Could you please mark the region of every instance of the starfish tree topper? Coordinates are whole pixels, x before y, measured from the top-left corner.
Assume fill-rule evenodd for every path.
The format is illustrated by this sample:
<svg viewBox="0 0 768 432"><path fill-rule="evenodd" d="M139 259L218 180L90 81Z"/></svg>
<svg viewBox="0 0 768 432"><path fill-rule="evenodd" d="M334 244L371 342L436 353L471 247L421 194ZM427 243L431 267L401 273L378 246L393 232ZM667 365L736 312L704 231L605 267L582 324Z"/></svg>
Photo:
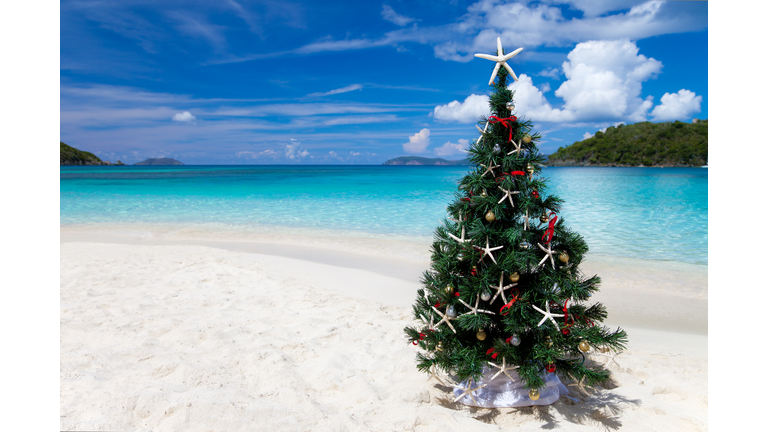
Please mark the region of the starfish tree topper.
<svg viewBox="0 0 768 432"><path fill-rule="evenodd" d="M516 82L518 79L511 67L506 62L523 50L523 48L519 48L511 53L504 55L500 37L497 37L497 54L496 56L485 54L475 54L475 57L491 60L496 62L496 65L494 69L490 80L489 85L493 84L493 82L501 66L503 65Z"/></svg>

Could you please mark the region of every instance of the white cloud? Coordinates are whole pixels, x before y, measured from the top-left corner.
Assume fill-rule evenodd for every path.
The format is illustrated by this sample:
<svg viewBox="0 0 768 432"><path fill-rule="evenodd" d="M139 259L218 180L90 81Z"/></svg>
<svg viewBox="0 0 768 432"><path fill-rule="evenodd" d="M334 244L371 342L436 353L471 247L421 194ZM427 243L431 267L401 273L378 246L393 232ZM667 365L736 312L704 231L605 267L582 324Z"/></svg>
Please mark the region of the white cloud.
<svg viewBox="0 0 768 432"><path fill-rule="evenodd" d="M434 50L437 57L446 60L466 62L472 60L474 53L483 52L487 53L495 47L497 36L510 45L510 50L520 46L530 49L541 46L565 46L585 40L631 39L636 40L664 34L700 31L707 27L707 5L689 5L681 7L674 2L639 2L621 1L611 5L603 1L591 7L590 2L552 0L548 3L569 3L585 12L583 17L566 18L559 7L538 3L519 2L509 3L497 0L481 0L468 7L467 13L446 35L442 43L435 41ZM478 33L473 29L482 29Z"/></svg>
<svg viewBox="0 0 768 432"><path fill-rule="evenodd" d="M452 121L463 123L474 123L478 121L480 117L489 115L489 97L485 95L478 95L472 94L466 98L462 103L455 100L446 105L441 105L434 108L433 115L437 120Z"/></svg>
<svg viewBox="0 0 768 432"><path fill-rule="evenodd" d="M525 74L520 74L519 81L512 83L507 87L514 92L514 98L515 110L517 113L538 122L563 122L572 120L572 116L559 109L554 109L546 99L541 90L534 85L531 78Z"/></svg>
<svg viewBox="0 0 768 432"><path fill-rule="evenodd" d="M547 82L542 83L544 84L539 85L539 89L540 89L542 93L546 93L550 91L551 89L551 87L549 83Z"/></svg>
<svg viewBox="0 0 768 432"><path fill-rule="evenodd" d="M362 89L364 87L359 84L354 84L340 88L328 91L329 92L319 92L313 93L306 95L309 97L318 97L339 94L349 92Z"/></svg>
<svg viewBox="0 0 768 432"><path fill-rule="evenodd" d="M446 142L445 144L438 148L434 149L434 153L438 156L449 156L459 154L464 155L469 147L469 139L459 139L457 143Z"/></svg>
<svg viewBox="0 0 768 432"><path fill-rule="evenodd" d="M352 151L350 151L350 157L354 157L362 155L360 154L362 153Z"/></svg>
<svg viewBox="0 0 768 432"><path fill-rule="evenodd" d="M585 140L594 136L594 135L589 132L585 132L583 136L584 141Z"/></svg>
<svg viewBox="0 0 768 432"><path fill-rule="evenodd" d="M173 122L174 121L185 122L192 122L196 120L196 117L189 112L188 111L184 111L184 112L174 114L172 117Z"/></svg>
<svg viewBox="0 0 768 432"><path fill-rule="evenodd" d="M253 159L257 159L261 157L267 157L276 158L277 153L273 150L268 149L260 152L246 151L237 152L236 155L238 158Z"/></svg>
<svg viewBox="0 0 768 432"><path fill-rule="evenodd" d="M302 150L300 146L300 142L294 139L291 139L289 144L286 144L285 153L285 158L293 160L298 160L306 156L310 153L306 150Z"/></svg>
<svg viewBox="0 0 768 432"><path fill-rule="evenodd" d="M405 152L410 153L421 153L425 152L430 143L430 130L424 127L422 130L415 134L409 137L409 142L402 145Z"/></svg>
<svg viewBox="0 0 768 432"><path fill-rule="evenodd" d="M550 68L541 71L536 75L555 79L557 79L560 75L561 73L559 68L554 67L550 67Z"/></svg>
<svg viewBox="0 0 768 432"><path fill-rule="evenodd" d="M701 108L702 96L698 96L693 92L686 89L682 89L676 93L665 93L661 98L661 104L656 106L651 113L655 121L665 121L685 119L689 118L695 113L700 112Z"/></svg>
<svg viewBox="0 0 768 432"><path fill-rule="evenodd" d="M649 100L640 99L642 82L652 78L661 71L662 65L660 61L640 55L636 44L625 39L615 41L589 41L578 44L568 55L568 60L562 64L567 80L555 91L555 95L565 100L564 111L570 113L573 118L582 121L618 120L643 121L652 104Z"/></svg>
<svg viewBox="0 0 768 432"><path fill-rule="evenodd" d="M383 5L381 14L384 19L397 25L402 27L415 20L412 18L397 14L390 5Z"/></svg>
<svg viewBox="0 0 768 432"><path fill-rule="evenodd" d="M573 122L644 121L652 105L651 98L641 99L642 83L656 76L662 70L661 62L641 55L635 43L625 40L611 41L591 41L580 43L570 52L562 66L566 79L553 94L564 101L562 108L554 108L543 95L550 90L548 83L543 83L540 89L535 86L531 77L520 73L519 80L507 86L514 92L514 102L518 113L538 122ZM464 123L474 123L480 115L488 115L488 96L472 94L463 102L455 101L435 108L433 114L436 119Z"/></svg>
<svg viewBox="0 0 768 432"><path fill-rule="evenodd" d="M556 4L569 4L575 9L582 11L585 17L594 17L602 15L608 12L619 11L631 8L646 1L647 0L546 0L545 3ZM659 2L648 2L651 3L661 3Z"/></svg>
<svg viewBox="0 0 768 432"><path fill-rule="evenodd" d="M329 151L328 155L334 158L338 157L336 153L333 151Z"/></svg>

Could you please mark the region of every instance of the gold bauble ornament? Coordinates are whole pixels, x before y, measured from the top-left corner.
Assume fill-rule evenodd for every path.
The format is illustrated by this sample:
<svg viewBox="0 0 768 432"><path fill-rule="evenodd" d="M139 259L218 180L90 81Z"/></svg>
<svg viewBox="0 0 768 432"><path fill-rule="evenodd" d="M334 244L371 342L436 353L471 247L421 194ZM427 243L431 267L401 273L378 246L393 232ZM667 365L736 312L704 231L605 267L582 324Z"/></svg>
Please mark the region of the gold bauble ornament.
<svg viewBox="0 0 768 432"><path fill-rule="evenodd" d="M523 250L527 250L530 246L530 244L526 242L521 242L519 245L519 249Z"/></svg>
<svg viewBox="0 0 768 432"><path fill-rule="evenodd" d="M511 102L507 102L506 104L506 108L511 111L515 109L515 107L513 103Z"/></svg>
<svg viewBox="0 0 768 432"><path fill-rule="evenodd" d="M540 394L538 389L530 389L529 392L529 398L534 401L538 400L540 398Z"/></svg>
<svg viewBox="0 0 768 432"><path fill-rule="evenodd" d="M526 170L528 174L532 174L534 172L534 168L532 164L527 164L526 169Z"/></svg>
<svg viewBox="0 0 768 432"><path fill-rule="evenodd" d="M454 289L451 285L447 285L445 288L445 292L450 295L452 295L454 293Z"/></svg>
<svg viewBox="0 0 768 432"><path fill-rule="evenodd" d="M568 256L567 252L561 252L559 255L559 261L561 261L563 263L567 263L569 260L569 254Z"/></svg>
<svg viewBox="0 0 768 432"><path fill-rule="evenodd" d="M578 346L579 350L583 352L585 352L589 351L590 347L589 343L586 341L581 341Z"/></svg>
<svg viewBox="0 0 768 432"><path fill-rule="evenodd" d="M483 197L487 197L487 191L484 189L483 188L481 195Z"/></svg>
<svg viewBox="0 0 768 432"><path fill-rule="evenodd" d="M549 220L547 214L546 216L546 212L543 212L539 219L543 223L547 223Z"/></svg>
<svg viewBox="0 0 768 432"><path fill-rule="evenodd" d="M438 343L435 349L437 350L435 351L442 351L443 349L443 347L442 342L438 342Z"/></svg>
<svg viewBox="0 0 768 432"><path fill-rule="evenodd" d="M488 222L492 222L496 220L495 214L491 211L488 211L485 216L485 218Z"/></svg>
<svg viewBox="0 0 768 432"><path fill-rule="evenodd" d="M476 334L477 339L481 341L485 340L487 336L485 331L483 330L485 329L480 329Z"/></svg>
<svg viewBox="0 0 768 432"><path fill-rule="evenodd" d="M545 344L548 348L553 346L553 343L550 337L551 336L546 336L545 339Z"/></svg>
<svg viewBox="0 0 768 432"><path fill-rule="evenodd" d="M528 143L530 143L532 139L530 135L525 135L523 138L523 142L527 144Z"/></svg>
<svg viewBox="0 0 768 432"><path fill-rule="evenodd" d="M520 277L519 273L517 272L515 272L509 275L509 277L510 281L514 283L519 281Z"/></svg>

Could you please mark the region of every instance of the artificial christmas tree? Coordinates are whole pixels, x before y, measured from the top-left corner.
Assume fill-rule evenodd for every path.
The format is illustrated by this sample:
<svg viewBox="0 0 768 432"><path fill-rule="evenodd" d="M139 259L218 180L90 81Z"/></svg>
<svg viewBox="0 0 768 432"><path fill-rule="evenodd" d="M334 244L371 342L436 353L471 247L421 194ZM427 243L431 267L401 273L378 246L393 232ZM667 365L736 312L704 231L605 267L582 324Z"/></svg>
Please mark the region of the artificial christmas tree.
<svg viewBox="0 0 768 432"><path fill-rule="evenodd" d="M481 134L468 151L474 169L461 180L454 201L447 208L450 217L436 228L432 249L431 269L425 272L413 311L420 324L404 328L408 339L427 352L418 354L418 369L439 379L439 370L452 375L461 383L455 386L456 401L469 405L489 407L551 404L567 391L557 376L570 378L591 385L609 380L608 371L585 363L585 353L596 350L617 352L624 349L627 339L624 330L612 331L599 325L608 315L601 303L584 304L598 288L599 276L585 277L578 269L588 249L584 238L567 228L559 212L563 200L547 193L546 179L540 177L543 157L535 146L541 135L532 132L532 123L516 116L512 92L507 87L507 77L517 78L506 61L523 49L505 55L498 38L497 55L475 55L497 62L491 77L490 115L478 129Z"/></svg>

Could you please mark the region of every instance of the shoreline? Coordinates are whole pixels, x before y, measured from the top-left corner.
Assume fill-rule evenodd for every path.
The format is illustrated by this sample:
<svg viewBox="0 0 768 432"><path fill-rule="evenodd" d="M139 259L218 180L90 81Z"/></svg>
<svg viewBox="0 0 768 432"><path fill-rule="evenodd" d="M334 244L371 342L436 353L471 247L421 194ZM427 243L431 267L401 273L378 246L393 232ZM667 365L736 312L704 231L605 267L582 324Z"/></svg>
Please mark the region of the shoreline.
<svg viewBox="0 0 768 432"><path fill-rule="evenodd" d="M263 260L272 262L278 272L290 272L293 267L311 268L318 274L332 273L334 268L340 268L361 274L371 273L379 277L394 279L401 286L394 295L384 287L370 288L350 294L400 307L410 307L415 298L423 272L429 269L429 244L424 239L418 240L391 239L384 236L363 238L352 236L342 239L329 234L307 238L299 230L288 238L282 233L258 239L254 237L238 240L234 237L226 236L222 240L178 234L144 237L79 230L75 231L61 228L59 244L78 243L146 246L169 246L206 247L232 252L258 255ZM579 268L586 276L597 275L603 280L599 291L591 301L606 303L609 314L605 324L615 326L632 326L658 330L673 330L693 334L708 334L708 267L701 265L661 261L654 261L590 254ZM329 289L333 289L332 277L324 285ZM366 282L361 278L358 282L365 287ZM296 261L289 265L285 261Z"/></svg>

